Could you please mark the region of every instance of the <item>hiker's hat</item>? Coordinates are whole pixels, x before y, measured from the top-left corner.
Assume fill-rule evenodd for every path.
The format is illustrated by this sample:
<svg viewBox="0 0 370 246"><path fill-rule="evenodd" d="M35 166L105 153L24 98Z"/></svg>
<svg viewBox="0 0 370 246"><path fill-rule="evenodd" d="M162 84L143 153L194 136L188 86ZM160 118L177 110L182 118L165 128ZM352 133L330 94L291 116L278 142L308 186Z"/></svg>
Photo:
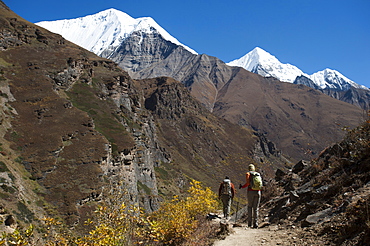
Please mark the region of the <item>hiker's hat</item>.
<svg viewBox="0 0 370 246"><path fill-rule="evenodd" d="M249 171L255 171L255 166L253 164L249 164Z"/></svg>

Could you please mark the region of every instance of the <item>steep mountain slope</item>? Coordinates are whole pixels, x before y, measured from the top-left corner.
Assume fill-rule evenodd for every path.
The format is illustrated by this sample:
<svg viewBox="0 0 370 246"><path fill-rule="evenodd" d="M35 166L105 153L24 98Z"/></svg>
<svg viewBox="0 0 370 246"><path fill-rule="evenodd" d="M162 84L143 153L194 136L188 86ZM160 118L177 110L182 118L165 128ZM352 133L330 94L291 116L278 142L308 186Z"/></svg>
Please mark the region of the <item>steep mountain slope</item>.
<svg viewBox="0 0 370 246"><path fill-rule="evenodd" d="M188 58L193 56L193 54L181 46L175 44L165 39L158 33L146 33L139 31L132 33L118 46L114 52L105 52L101 55L118 63L120 67L125 68L131 76L138 77L134 74L144 69L151 67L156 63L166 59L174 54L178 54L175 59L180 59L177 63L173 64L167 69L171 71L176 70L176 66L180 63L184 63ZM157 73L155 75L149 77L158 77Z"/></svg>
<svg viewBox="0 0 370 246"><path fill-rule="evenodd" d="M134 80L115 64L67 41L61 37L24 20L12 12L0 0L0 55L1 109L0 194L3 199L0 205L8 214L2 214L22 223L36 222L45 215L60 216L69 225L81 228L97 202L106 197L104 192L117 185L128 192L133 202L137 202L148 211L156 210L159 200L182 191L192 177L217 190L218 182L226 175L230 175L235 182L244 182L245 162L257 162L265 171L265 176L272 175L273 167L285 165L277 155L273 155L264 147L268 144L256 137L253 132L214 116L192 97L182 84L170 78L160 78L145 80ZM4 229L10 229L7 221Z"/></svg>
<svg viewBox="0 0 370 246"><path fill-rule="evenodd" d="M240 68L230 81L219 91L216 103L214 109L215 114L221 116L239 124L248 126L259 132L264 133L272 142L277 143L277 147L287 154L297 159L309 159L317 154L326 146L339 140L344 134L341 128L348 125L355 126L361 119L361 110L354 106L334 99L306 86L287 83L283 83L273 78L264 78Z"/></svg>
<svg viewBox="0 0 370 246"><path fill-rule="evenodd" d="M57 210L69 224L82 222L90 207L89 203L101 198L102 190L106 183L102 177L110 174L114 164L120 165L119 157L116 152L124 153L130 152L135 145L133 138L119 121L108 115L104 116L100 107L104 107L108 112L114 108L112 101L101 101L93 94L94 90L91 85L93 73L95 81L102 83L106 79L115 80L113 76L127 76L121 71L117 72L113 62L96 57L88 52L64 40L61 36L52 34L43 30L15 15L3 7L1 11L1 61L2 81L4 88L8 88L7 94L3 94L3 98L14 98L9 104L14 110L12 114L8 116L11 126L7 129L3 145L11 147L12 159L16 158L28 170L20 177L37 181L39 188L34 189L39 200L28 200L18 199L23 203L38 204L38 206ZM67 89L75 104L83 105L83 97L89 97L90 102L95 104L92 110L88 113L74 106L67 94ZM32 193L31 187L22 187L19 191L23 190ZM100 128L105 124L107 128L99 133L95 128ZM3 153L2 159L6 159L11 153ZM10 159L5 164L15 165ZM72 87L77 83L78 87Z"/></svg>
<svg viewBox="0 0 370 246"><path fill-rule="evenodd" d="M320 90L324 93L332 97L337 99L357 106L363 109L365 113L366 111L370 110L370 92L369 90L365 90L354 88L353 87L345 91L340 91L329 89Z"/></svg>

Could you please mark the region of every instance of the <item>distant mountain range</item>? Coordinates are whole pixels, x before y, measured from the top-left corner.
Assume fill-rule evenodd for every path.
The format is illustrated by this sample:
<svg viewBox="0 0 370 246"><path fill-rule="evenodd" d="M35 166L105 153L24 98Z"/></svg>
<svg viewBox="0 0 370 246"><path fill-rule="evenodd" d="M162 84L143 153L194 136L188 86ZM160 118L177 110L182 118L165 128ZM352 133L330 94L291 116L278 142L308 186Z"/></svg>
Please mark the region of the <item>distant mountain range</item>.
<svg viewBox="0 0 370 246"><path fill-rule="evenodd" d="M194 50L181 43L155 22L151 17L133 18L124 12L111 8L92 15L74 19L64 20L38 22L36 24L61 35L68 40L97 54L104 57L110 58L125 39L129 38L134 33L139 32L143 35L146 35L155 33L159 34L166 40L183 47L193 54L198 54ZM316 89L333 89L341 91L352 88L370 90L366 87L358 84L347 78L339 72L328 68L311 75L305 73L294 65L281 63L277 58L260 48L258 46L244 56L228 63L228 65L242 67L249 71L259 74L265 77L273 77L283 82L298 83L295 78L304 76L314 83L310 86ZM139 38L138 43L142 42Z"/></svg>
<svg viewBox="0 0 370 246"><path fill-rule="evenodd" d="M242 67L249 71L259 74L265 77L273 77L279 79L280 81L293 83L296 82L296 78L303 76L309 79L314 83L313 87L320 89L328 89L347 90L351 87L368 90L368 88L358 84L347 78L337 71L328 68L310 75L306 74L294 65L281 63L277 58L257 46L256 48L251 51L244 56L228 63L227 64L231 66L237 66Z"/></svg>
<svg viewBox="0 0 370 246"><path fill-rule="evenodd" d="M310 75L305 73L294 65L281 63L277 58L257 46L256 48L251 51L244 56L228 63L227 64L231 66L236 66L245 68L247 70L265 77L273 77L283 82L288 82L296 84L302 84L321 91L321 92L339 100L355 105L365 110L369 110L370 95L370 91L367 87L360 85L349 79L337 71L328 68Z"/></svg>
<svg viewBox="0 0 370 246"><path fill-rule="evenodd" d="M143 79L161 77L170 77L183 83L188 89L193 97L202 103L209 111L230 121L254 130L258 133L260 138L266 137L270 144L263 147L267 152L276 154L280 151L295 159L308 158L316 154L329 144L339 140L343 134L337 124L351 126L359 123L362 113L361 106L367 106L370 99L369 90L360 89L353 87L349 90L323 89L315 81L290 64L291 69L298 71L295 77L291 77L291 83L284 83L270 75L265 74L261 76L241 67L228 65L219 59L205 54L199 55L195 51L180 43L161 28L151 18L144 18L134 19L119 11L110 9L96 14L76 19L37 23L53 32L63 35L67 39L92 51L115 62L135 79ZM277 59L257 47L253 53L275 63L275 68L279 68ZM256 58L248 62L259 67L260 60ZM334 99L308 87L319 90L335 98ZM131 20L127 28L124 18ZM352 103L356 106L341 102L336 99ZM281 70L281 74L288 74L292 73ZM342 84L335 88L345 88Z"/></svg>

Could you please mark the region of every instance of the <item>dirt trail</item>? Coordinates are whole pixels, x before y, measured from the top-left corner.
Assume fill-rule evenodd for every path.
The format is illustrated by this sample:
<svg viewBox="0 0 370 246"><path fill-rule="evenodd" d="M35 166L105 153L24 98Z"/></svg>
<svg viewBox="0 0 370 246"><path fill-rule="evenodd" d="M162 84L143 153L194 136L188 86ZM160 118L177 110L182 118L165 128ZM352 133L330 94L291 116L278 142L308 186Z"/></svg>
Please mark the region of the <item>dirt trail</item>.
<svg viewBox="0 0 370 246"><path fill-rule="evenodd" d="M281 229L280 230L278 226L274 225L267 226L263 228L255 229L249 228L245 225L241 224L241 227L232 227L232 233L223 240L219 240L214 243L214 246L243 246L247 245L256 246L264 245L268 246L277 245L310 245L303 242L303 240L298 237L295 230L291 230Z"/></svg>

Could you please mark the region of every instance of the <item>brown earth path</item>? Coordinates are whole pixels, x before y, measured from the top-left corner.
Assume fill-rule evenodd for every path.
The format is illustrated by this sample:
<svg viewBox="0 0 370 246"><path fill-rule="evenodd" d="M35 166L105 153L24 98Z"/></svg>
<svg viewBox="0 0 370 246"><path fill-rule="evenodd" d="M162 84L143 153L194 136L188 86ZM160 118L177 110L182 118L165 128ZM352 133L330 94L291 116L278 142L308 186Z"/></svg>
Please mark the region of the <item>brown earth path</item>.
<svg viewBox="0 0 370 246"><path fill-rule="evenodd" d="M278 229L278 226L272 226L256 229L248 228L245 224L240 227L233 227L231 233L223 240L216 241L213 246L238 246L249 245L253 246L262 245L270 246L274 245L301 245L300 240L296 237L290 232L283 231Z"/></svg>
<svg viewBox="0 0 370 246"><path fill-rule="evenodd" d="M320 241L313 241L312 238L305 238L302 234L302 229L281 227L277 225L266 225L265 227L256 229L249 228L244 224L237 224L237 227L233 227L233 223L230 223L231 227L231 233L227 235L225 239L216 241L212 246L259 246L292 245L326 245Z"/></svg>

